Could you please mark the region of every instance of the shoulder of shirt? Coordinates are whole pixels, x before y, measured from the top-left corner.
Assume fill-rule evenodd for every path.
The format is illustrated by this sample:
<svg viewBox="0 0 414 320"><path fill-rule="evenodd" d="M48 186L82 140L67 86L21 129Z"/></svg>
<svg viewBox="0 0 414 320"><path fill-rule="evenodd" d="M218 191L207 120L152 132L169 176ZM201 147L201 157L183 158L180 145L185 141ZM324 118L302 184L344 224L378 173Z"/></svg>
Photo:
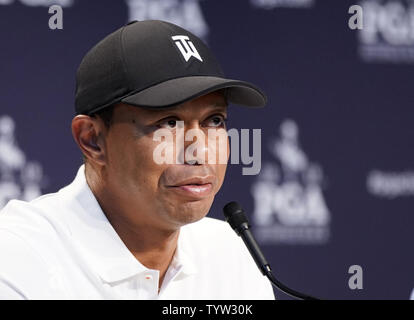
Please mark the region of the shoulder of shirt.
<svg viewBox="0 0 414 320"><path fill-rule="evenodd" d="M23 238L31 239L31 235L48 234L56 232L56 224L63 225L59 221L59 217L62 213L61 206L61 198L58 192L54 193L48 194L39 197L29 202L20 200L10 200L2 210L0 210L0 233L7 231Z"/></svg>
<svg viewBox="0 0 414 320"><path fill-rule="evenodd" d="M49 292L50 287L48 283L51 273L56 266L57 253L61 252L60 234L65 231L66 226L62 222L62 216L65 211L61 209L63 198L58 193L47 194L28 202L19 200L11 200L0 212L0 262L0 283L11 284L13 290L17 290L24 297L38 297Z"/></svg>

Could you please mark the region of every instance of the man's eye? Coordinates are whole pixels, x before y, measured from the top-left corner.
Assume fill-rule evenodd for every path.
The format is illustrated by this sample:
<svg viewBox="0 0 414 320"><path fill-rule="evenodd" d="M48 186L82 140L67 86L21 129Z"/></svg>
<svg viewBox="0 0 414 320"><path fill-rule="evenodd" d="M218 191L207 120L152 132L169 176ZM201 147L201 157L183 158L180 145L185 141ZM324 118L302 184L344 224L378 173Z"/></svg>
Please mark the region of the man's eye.
<svg viewBox="0 0 414 320"><path fill-rule="evenodd" d="M211 117L208 121L207 120L208 126L215 127L224 127L226 119L222 116L217 115L219 116L215 116Z"/></svg>
<svg viewBox="0 0 414 320"><path fill-rule="evenodd" d="M165 119L167 120L163 121L158 125L161 127L170 129L174 129L176 127L177 123L178 120L174 119Z"/></svg>

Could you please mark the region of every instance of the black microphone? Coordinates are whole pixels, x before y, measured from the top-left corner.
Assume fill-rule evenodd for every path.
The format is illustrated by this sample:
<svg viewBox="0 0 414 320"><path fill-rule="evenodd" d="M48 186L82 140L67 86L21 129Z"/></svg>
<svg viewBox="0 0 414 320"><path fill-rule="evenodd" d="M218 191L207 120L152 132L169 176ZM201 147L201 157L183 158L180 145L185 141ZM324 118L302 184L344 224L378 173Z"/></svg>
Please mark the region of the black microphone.
<svg viewBox="0 0 414 320"><path fill-rule="evenodd" d="M274 286L283 292L295 298L306 300L320 300L311 296L301 293L289 288L277 280L273 274L269 263L268 263L249 228L250 228L247 217L244 211L237 202L230 202L224 206L223 211L226 220L235 231L243 240L245 244L261 272L267 277Z"/></svg>

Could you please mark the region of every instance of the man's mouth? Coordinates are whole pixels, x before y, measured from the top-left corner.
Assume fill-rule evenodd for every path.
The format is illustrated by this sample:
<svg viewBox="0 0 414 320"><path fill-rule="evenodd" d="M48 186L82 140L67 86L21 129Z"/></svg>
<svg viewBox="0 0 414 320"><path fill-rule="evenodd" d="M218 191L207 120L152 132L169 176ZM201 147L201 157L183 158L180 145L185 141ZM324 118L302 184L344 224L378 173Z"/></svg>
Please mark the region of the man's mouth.
<svg viewBox="0 0 414 320"><path fill-rule="evenodd" d="M169 189L177 192L185 196L193 198L203 198L211 194L213 190L213 186L214 178L213 176L208 176L204 177L195 177L188 179L182 181L174 185L168 187Z"/></svg>
<svg viewBox="0 0 414 320"><path fill-rule="evenodd" d="M187 193L189 193L198 196L204 196L209 195L212 189L212 184L210 183L207 184L203 184L199 185L195 184L189 185L185 185L174 187L180 189Z"/></svg>

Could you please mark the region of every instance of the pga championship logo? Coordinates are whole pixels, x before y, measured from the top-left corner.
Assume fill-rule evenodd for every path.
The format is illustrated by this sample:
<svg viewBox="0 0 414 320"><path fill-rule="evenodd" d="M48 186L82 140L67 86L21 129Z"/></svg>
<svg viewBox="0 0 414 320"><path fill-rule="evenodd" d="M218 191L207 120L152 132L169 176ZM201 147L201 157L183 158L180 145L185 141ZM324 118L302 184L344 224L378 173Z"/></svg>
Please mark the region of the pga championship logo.
<svg viewBox="0 0 414 320"><path fill-rule="evenodd" d="M367 62L402 63L414 63L414 0L364 0L359 3L363 10L363 29L358 30L358 52L361 59Z"/></svg>
<svg viewBox="0 0 414 320"><path fill-rule="evenodd" d="M255 7L270 10L277 8L309 8L313 6L315 2L315 0L250 0L250 3Z"/></svg>
<svg viewBox="0 0 414 320"><path fill-rule="evenodd" d="M129 13L129 21L138 20L138 21L155 19L167 21L178 25L190 31L202 39L206 41L209 31L208 26L202 12L200 4L200 0L126 0Z"/></svg>
<svg viewBox="0 0 414 320"><path fill-rule="evenodd" d="M0 5L11 5L19 2L24 5L32 7L41 6L47 6L58 5L62 7L69 7L73 5L74 1L75 0L0 0Z"/></svg>
<svg viewBox="0 0 414 320"><path fill-rule="evenodd" d="M44 180L42 166L36 162L28 161L23 151L18 146L15 140L15 123L10 116L4 115L0 117L0 209L4 207L10 199L19 199L27 201L33 200L41 195L41 188Z"/></svg>
<svg viewBox="0 0 414 320"><path fill-rule="evenodd" d="M270 143L270 150L274 157L274 161L263 163L261 172L256 178L251 187L251 193L254 199L253 226L258 239L261 243L302 244L323 244L329 240L330 230L330 219L331 215L323 195L324 176L321 168L318 164L310 162L308 158L300 146L299 139L299 130L297 124L291 120L285 120L280 127L280 135Z"/></svg>

